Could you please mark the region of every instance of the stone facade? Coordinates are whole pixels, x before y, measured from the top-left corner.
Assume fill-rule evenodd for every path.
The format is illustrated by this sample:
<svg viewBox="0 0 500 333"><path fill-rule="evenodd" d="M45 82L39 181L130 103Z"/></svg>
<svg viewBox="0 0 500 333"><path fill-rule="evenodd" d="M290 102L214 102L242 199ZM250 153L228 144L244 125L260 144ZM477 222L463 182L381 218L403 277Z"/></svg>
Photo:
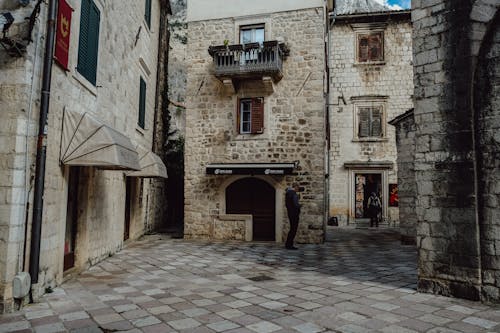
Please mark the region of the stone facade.
<svg viewBox="0 0 500 333"><path fill-rule="evenodd" d="M419 290L472 299L498 302L500 298L499 196L498 133L499 126L498 73L498 2L482 0L450 1L433 1L417 0L412 2L412 17L414 28L416 153L415 158L415 168L417 231L417 244L419 252Z"/></svg>
<svg viewBox="0 0 500 333"><path fill-rule="evenodd" d="M415 138L416 128L414 116L414 110L412 109L390 121L391 125L395 126L396 130L396 139L398 150L397 160L398 174L399 215L400 221L399 228L401 236L401 240L402 244L412 245L416 245L416 230L417 222L416 209L416 202L415 165Z"/></svg>
<svg viewBox="0 0 500 333"><path fill-rule="evenodd" d="M329 205L329 215L338 219L339 225L367 225L366 214L367 193L360 193L359 183L373 177L383 205L382 214L383 220L391 226L398 226L400 220L397 206L389 206L389 184L398 184L396 159L397 155L395 129L387 125L388 121L405 112L413 107L412 28L409 11L393 12L387 11L383 13L359 13L354 17L345 14L336 16L330 31L330 107L329 118L330 122ZM357 53L357 39L360 34L383 33L383 61L360 62ZM372 107L382 108L382 136L369 138L358 136L361 108ZM368 189L368 183L363 188Z"/></svg>
<svg viewBox="0 0 500 333"><path fill-rule="evenodd" d="M187 67L187 90L185 172L185 238L212 239L222 237L213 225L228 225L230 220L236 225L225 230L234 230L222 236L226 239L248 238L249 234L241 235L245 218L237 220L227 216L225 191L233 182L253 176L206 175L206 166L211 163L254 163L299 162L299 166L291 176L278 176L266 175L253 177L271 185L275 194L274 220L276 233L274 240L280 242L286 237L288 222L284 204L285 188L293 181L297 181L306 189L301 194L302 216L296 241L307 243L322 242L324 235L324 156L325 152L324 135L325 126L323 93L325 62L324 58L325 10L321 5L315 8L306 8L287 11L265 12L243 17L231 17L192 21L188 22ZM208 51L209 46L222 44L226 40L231 44L239 43L239 26L265 23L266 40L283 40L290 49L290 55L283 61L283 79L273 84L273 93L262 88L262 80L248 80L238 83L235 93L228 93L223 84L214 75L214 62ZM264 97L264 129L262 134L238 134L237 119L238 98ZM246 8L267 8L241 1L236 4L243 6L241 13L247 13ZM196 1L189 1L188 8L193 5L196 9Z"/></svg>
<svg viewBox="0 0 500 333"><path fill-rule="evenodd" d="M63 272L63 260L67 212L69 167L59 164L63 110L68 109L79 112L89 112L106 124L128 137L139 146L151 150L155 117L155 100L160 12L168 2L152 1L151 29L144 21L144 1L124 1L114 2L93 0L101 14L96 86L92 84L76 71L78 54L80 17L80 1L68 0L68 4L74 9L70 35L69 70L65 71L54 62L52 70L52 84L47 131L47 153L41 241L40 270L37 285L33 286L34 298L46 288L61 283L68 274L77 272L123 248L124 233L126 178L123 172L86 167L81 168L74 268ZM33 181L40 102L41 75L48 6L43 1L32 34L33 42L29 44L23 56L13 58L0 49L0 104L3 120L0 124L0 160L2 164L0 182L0 295L1 312L12 310L12 280L17 272L26 271L28 266L33 197ZM130 238L135 239L151 228L148 214L149 180L134 179L135 189L130 202ZM24 29L27 24L23 17L30 16L36 2L32 2L26 7L19 7L16 1L1 1L0 10L12 12L17 20L8 35L15 37L18 28ZM146 104L145 129L138 128L139 86L140 76L146 81ZM23 254L24 243L29 246Z"/></svg>
<svg viewBox="0 0 500 333"><path fill-rule="evenodd" d="M171 0L172 10L172 14L169 19L170 44L168 68L168 94L169 100L173 102L169 104L169 112L171 116L170 127L170 131L174 132L173 139L184 135L185 127L185 114L186 88L187 73L186 72L187 65L186 61L187 37L186 9L187 5L186 0Z"/></svg>

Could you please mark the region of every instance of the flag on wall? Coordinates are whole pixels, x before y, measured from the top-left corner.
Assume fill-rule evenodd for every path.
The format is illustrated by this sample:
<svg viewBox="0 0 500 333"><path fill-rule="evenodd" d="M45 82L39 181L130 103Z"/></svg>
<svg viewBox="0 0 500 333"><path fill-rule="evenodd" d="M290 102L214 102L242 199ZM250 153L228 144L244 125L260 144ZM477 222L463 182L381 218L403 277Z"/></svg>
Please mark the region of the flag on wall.
<svg viewBox="0 0 500 333"><path fill-rule="evenodd" d="M67 72L68 69L69 47L70 42L70 38L71 18L73 10L68 4L65 0L59 0L57 19L56 34L55 57L56 62L60 64Z"/></svg>

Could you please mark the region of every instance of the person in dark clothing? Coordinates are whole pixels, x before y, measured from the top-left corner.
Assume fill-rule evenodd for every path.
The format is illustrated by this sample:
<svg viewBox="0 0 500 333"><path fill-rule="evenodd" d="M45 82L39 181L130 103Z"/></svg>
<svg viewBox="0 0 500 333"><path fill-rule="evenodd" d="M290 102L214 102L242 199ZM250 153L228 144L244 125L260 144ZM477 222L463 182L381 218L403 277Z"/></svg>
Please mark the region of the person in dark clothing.
<svg viewBox="0 0 500 333"><path fill-rule="evenodd" d="M285 200L288 216L290 223L290 228L285 245L286 249L296 250L297 248L293 246L294 239L296 235L299 223L300 207L299 201L297 193L299 191L299 187L298 183L293 183L291 188L287 188Z"/></svg>
<svg viewBox="0 0 500 333"><path fill-rule="evenodd" d="M370 226L371 228L375 224L376 227L378 227L379 221L378 217L379 213L381 210L381 203L379 198L374 191L373 193L372 191L371 195L368 200L368 214L370 218Z"/></svg>

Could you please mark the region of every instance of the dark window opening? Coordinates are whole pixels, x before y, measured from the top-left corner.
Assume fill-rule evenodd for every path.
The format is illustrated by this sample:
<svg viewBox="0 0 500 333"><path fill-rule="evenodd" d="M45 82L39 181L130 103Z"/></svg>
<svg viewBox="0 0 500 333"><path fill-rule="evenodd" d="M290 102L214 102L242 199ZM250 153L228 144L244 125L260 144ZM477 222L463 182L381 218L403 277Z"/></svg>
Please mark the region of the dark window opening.
<svg viewBox="0 0 500 333"><path fill-rule="evenodd" d="M142 77L140 79L140 84L139 103L138 124L143 130L145 127L145 121L146 101L146 84Z"/></svg>

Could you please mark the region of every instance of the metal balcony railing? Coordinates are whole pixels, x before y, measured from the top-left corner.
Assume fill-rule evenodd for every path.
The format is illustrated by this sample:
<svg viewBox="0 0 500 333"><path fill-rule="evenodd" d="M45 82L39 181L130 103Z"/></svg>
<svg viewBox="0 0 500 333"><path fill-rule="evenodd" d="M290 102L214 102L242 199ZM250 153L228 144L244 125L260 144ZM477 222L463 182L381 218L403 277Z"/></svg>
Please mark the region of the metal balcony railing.
<svg viewBox="0 0 500 333"><path fill-rule="evenodd" d="M209 54L214 58L215 74L218 78L235 78L239 79L252 78L266 76L271 76L275 81L279 81L283 75L282 71L283 61L289 52L285 45L276 41L267 41L262 44L258 43L214 46L209 47Z"/></svg>

